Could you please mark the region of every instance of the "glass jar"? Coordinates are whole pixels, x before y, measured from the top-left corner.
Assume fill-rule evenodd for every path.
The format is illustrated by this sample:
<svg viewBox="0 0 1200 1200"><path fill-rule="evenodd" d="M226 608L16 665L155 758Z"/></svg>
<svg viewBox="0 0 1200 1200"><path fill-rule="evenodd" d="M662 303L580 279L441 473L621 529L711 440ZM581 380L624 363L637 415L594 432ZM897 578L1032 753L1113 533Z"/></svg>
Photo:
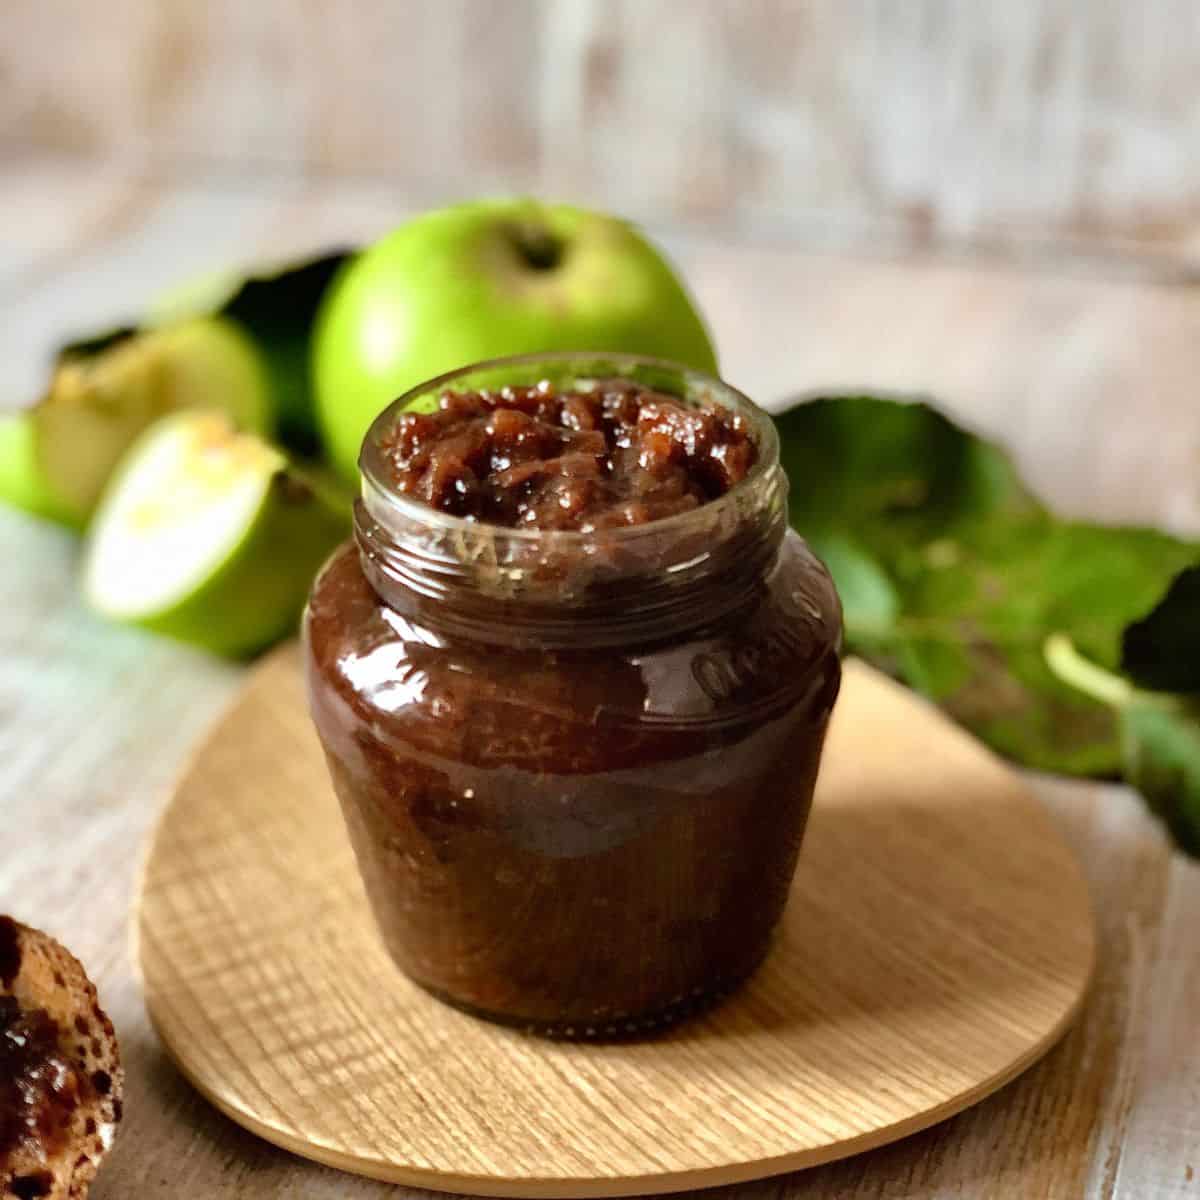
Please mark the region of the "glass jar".
<svg viewBox="0 0 1200 1200"><path fill-rule="evenodd" d="M809 810L824 734L839 684L840 610L830 576L786 522L786 486L772 420L732 387L673 365L638 357L559 354L499 360L443 376L400 398L375 422L364 443L354 539L331 558L314 585L304 623L310 705L382 938L398 965L428 992L477 1015L561 1037L632 1035L678 1018L735 988L759 964L786 901ZM434 406L441 392L550 382L571 387L613 377L742 412L758 445L758 460L748 476L723 496L686 513L637 526L591 532L499 528L436 512L393 488L379 444L403 409Z"/></svg>

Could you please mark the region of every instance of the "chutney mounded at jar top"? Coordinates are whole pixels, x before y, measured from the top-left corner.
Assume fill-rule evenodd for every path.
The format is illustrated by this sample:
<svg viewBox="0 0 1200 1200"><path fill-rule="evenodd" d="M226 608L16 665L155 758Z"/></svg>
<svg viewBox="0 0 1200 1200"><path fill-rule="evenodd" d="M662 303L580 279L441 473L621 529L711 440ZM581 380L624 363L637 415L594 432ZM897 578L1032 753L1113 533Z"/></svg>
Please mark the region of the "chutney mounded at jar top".
<svg viewBox="0 0 1200 1200"><path fill-rule="evenodd" d="M498 526L587 531L640 524L691 510L722 495L744 478L757 459L757 448L742 415L717 405L686 406L678 399L619 378L561 390L542 380L537 385L468 392L445 391L433 412L402 412L382 442L396 489L444 512Z"/></svg>

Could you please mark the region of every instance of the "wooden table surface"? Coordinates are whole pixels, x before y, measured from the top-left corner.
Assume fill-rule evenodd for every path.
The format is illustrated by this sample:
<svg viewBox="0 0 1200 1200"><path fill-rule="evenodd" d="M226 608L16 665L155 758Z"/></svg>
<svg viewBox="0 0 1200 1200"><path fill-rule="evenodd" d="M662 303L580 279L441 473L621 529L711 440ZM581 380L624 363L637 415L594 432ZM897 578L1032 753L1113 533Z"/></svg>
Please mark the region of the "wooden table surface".
<svg viewBox="0 0 1200 1200"><path fill-rule="evenodd" d="M780 245L658 229L712 319L727 376L763 401L822 388L873 387L930 392L958 416L1006 440L1037 488L1071 512L1200 532L1200 294L1137 263L999 263L816 256ZM0 510L0 908L58 935L85 961L119 1030L129 1071L128 1124L92 1195L98 1200L173 1198L368 1197L404 1192L309 1165L257 1141L207 1107L167 1061L146 1021L127 947L127 908L143 837L190 747L236 692L243 669L146 635L105 626L83 610L75 589L77 544L61 530ZM829 1167L714 1193L740 1197L1200 1197L1200 866L1173 853L1137 798L1123 787L1037 778L1033 785L1086 865L1101 930L1101 967L1082 1021L1041 1065L975 1109L899 1144ZM17 404L35 392L54 340L133 314L157 288L199 269L249 258L282 255L380 231L404 211L404 200L379 183L325 183L288 178L196 180L131 179L115 169L39 159L7 165L0 179L0 404Z"/></svg>

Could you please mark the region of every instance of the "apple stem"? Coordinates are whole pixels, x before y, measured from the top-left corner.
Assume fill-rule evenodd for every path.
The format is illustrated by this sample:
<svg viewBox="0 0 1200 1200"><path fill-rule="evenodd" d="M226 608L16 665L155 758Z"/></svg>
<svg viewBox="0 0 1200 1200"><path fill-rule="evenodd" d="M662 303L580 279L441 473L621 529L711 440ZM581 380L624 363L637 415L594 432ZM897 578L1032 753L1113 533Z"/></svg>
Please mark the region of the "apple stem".
<svg viewBox="0 0 1200 1200"><path fill-rule="evenodd" d="M555 268L561 260L564 248L563 243L544 227L532 222L522 222L514 225L512 231L513 242L527 265L536 270L549 270Z"/></svg>
<svg viewBox="0 0 1200 1200"><path fill-rule="evenodd" d="M1133 694L1133 688L1123 679L1105 670L1082 656L1067 636L1056 632L1047 638L1044 648L1045 659L1052 672L1062 681L1100 702L1120 709L1129 702Z"/></svg>

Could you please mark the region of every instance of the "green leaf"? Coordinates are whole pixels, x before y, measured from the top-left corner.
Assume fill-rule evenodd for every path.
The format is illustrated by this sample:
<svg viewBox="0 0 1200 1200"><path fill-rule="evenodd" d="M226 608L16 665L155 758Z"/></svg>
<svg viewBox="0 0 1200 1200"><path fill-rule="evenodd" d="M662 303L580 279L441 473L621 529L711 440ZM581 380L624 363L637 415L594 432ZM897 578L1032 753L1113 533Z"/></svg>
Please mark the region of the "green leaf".
<svg viewBox="0 0 1200 1200"><path fill-rule="evenodd" d="M1125 630L1122 645L1121 668L1140 686L1153 690L1176 692L1200 692L1200 565L1181 571L1172 583L1166 595L1147 616L1135 622Z"/></svg>
<svg viewBox="0 0 1200 1200"><path fill-rule="evenodd" d="M1127 761L1126 779L1146 797L1153 810L1161 816L1177 843L1190 855L1200 858L1200 700L1168 699L1140 696L1122 711L1122 729Z"/></svg>
<svg viewBox="0 0 1200 1200"><path fill-rule="evenodd" d="M924 693L1000 752L1028 766L1087 775L1113 775L1123 764L1118 714L1062 681L1049 668L1041 650L1047 634L1062 630L1088 656L1107 668L1118 665L1123 629L1158 604L1174 576L1200 559L1200 548L1151 530L1108 528L1056 518L1030 493L1003 450L962 429L928 405L859 396L817 399L797 405L777 418L783 462L789 476L791 522L827 559L844 596L847 646Z"/></svg>
<svg viewBox="0 0 1200 1200"><path fill-rule="evenodd" d="M137 335L136 327L122 326L107 330L97 334L79 339L62 346L57 353L57 359L60 363L65 360L84 360L98 356Z"/></svg>
<svg viewBox="0 0 1200 1200"><path fill-rule="evenodd" d="M1060 634L1050 637L1044 649L1048 665L1063 681L1118 712L1126 781L1142 793L1152 810L1163 820L1177 844L1192 856L1200 857L1200 697L1140 691L1124 678L1102 668L1080 655L1069 639Z"/></svg>
<svg viewBox="0 0 1200 1200"><path fill-rule="evenodd" d="M857 629L860 638L868 638L874 629L887 636L899 612L899 597L886 573L879 563L850 537L835 533L814 536L810 542L812 549L820 557L837 580L845 624Z"/></svg>

